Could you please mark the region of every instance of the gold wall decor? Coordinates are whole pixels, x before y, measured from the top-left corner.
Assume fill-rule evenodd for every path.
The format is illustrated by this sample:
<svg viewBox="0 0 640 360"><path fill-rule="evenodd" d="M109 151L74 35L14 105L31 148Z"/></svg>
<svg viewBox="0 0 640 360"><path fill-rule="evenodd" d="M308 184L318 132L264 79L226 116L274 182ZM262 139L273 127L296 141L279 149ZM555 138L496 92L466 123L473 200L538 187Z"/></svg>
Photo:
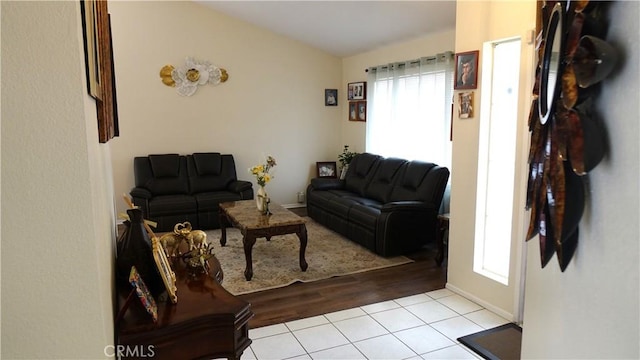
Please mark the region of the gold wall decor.
<svg viewBox="0 0 640 360"><path fill-rule="evenodd" d="M601 81L605 79L615 67L618 55L616 50L603 39L607 32L606 14L609 2L591 1L539 1L539 26L538 63L529 120L531 139L529 158L529 172L526 208L532 212L526 240L539 236L541 266L545 267L555 253L561 270L565 271L578 246L579 232L578 226L585 206L586 176L603 158L607 151L606 130L594 107L594 101L600 91Z"/></svg>
<svg viewBox="0 0 640 360"><path fill-rule="evenodd" d="M175 68L173 65L166 65L162 67L159 74L163 83L168 86L175 87L177 92L183 96L190 96L195 93L199 85L211 84L216 85L227 81L229 76L226 70L215 66L208 62L204 62L198 61L190 57L187 57L184 65Z"/></svg>

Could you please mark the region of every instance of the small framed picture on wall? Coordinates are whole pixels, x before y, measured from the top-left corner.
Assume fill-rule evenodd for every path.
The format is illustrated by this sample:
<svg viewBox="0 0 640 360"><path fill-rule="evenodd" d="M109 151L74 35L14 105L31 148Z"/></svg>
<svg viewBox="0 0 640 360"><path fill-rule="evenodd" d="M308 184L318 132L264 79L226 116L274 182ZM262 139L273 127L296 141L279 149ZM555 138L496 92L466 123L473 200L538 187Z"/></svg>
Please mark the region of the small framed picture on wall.
<svg viewBox="0 0 640 360"><path fill-rule="evenodd" d="M325 89L325 106L337 106L338 104L338 90L336 89Z"/></svg>
<svg viewBox="0 0 640 360"><path fill-rule="evenodd" d="M462 119L473 118L474 114L474 91L468 92L461 92L458 94L459 98L458 107L459 118Z"/></svg>
<svg viewBox="0 0 640 360"><path fill-rule="evenodd" d="M359 101L355 104L357 104L357 120L360 121L366 121L367 115L367 102L365 101Z"/></svg>
<svg viewBox="0 0 640 360"><path fill-rule="evenodd" d="M349 121L358 121L357 112L357 102L355 102L351 101L353 102L349 102Z"/></svg>
<svg viewBox="0 0 640 360"><path fill-rule="evenodd" d="M356 82L352 83L348 83L348 100L365 100L366 98L366 82Z"/></svg>

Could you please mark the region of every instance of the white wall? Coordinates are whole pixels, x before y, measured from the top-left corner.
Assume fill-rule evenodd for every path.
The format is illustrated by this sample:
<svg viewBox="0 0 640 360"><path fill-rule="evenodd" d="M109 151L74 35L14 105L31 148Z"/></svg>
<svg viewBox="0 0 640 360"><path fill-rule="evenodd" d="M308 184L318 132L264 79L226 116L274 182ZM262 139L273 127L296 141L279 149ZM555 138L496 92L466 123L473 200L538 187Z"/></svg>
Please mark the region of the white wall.
<svg viewBox="0 0 640 360"><path fill-rule="evenodd" d="M127 208L120 197L134 186L133 157L156 153L174 153L185 154L210 151L234 154L239 179L255 181L248 172L248 168L264 161L267 155L273 155L279 163L274 170L275 179L266 186L273 201L282 204L295 204L297 192L305 190L310 178L316 175L316 161L334 161L341 150L340 127L342 101L335 107L324 107L324 88L341 88L340 59L302 44L229 17L196 3L186 2L110 2L117 83L120 135L112 143L112 154L116 200L119 212ZM181 66L188 55L228 70L230 80L217 86L201 87L192 97L182 97L173 89L162 84L158 71L165 65Z"/></svg>
<svg viewBox="0 0 640 360"><path fill-rule="evenodd" d="M2 358L102 358L104 346L113 344L113 245L115 237L115 224L109 146L98 144L95 102L86 94L79 2L17 2L1 1L2 49L2 202Z"/></svg>
<svg viewBox="0 0 640 360"><path fill-rule="evenodd" d="M564 273L560 272L555 258L542 270L539 264L539 247L535 239L528 243L528 257L522 354L523 358L587 359L640 358L640 307L639 275L640 203L639 199L640 169L640 128L639 124L640 110L638 99L640 77L639 36L640 30L637 20L640 13L640 3L633 1L612 2L609 16L611 20L607 39L619 49L621 58L617 71L604 82L597 106L606 128L611 149L609 155L589 175L590 186L587 196L587 205L579 228L580 234L578 247L573 259Z"/></svg>
<svg viewBox="0 0 640 360"><path fill-rule="evenodd" d="M476 301L507 318L514 321L518 316L519 273L520 266L519 262L526 219L524 209L526 191L528 139L527 122L533 85L534 63L534 46L527 41L531 31L535 28L535 0L521 1L461 1L457 3L456 24L456 52L480 50L479 60L478 89L474 90L474 117L469 119L459 119L455 113L453 119L453 136L451 190L451 226L449 238L448 274L447 287ZM483 79L482 66L485 56L482 51L484 43L514 37L521 37L521 68L518 111L518 131L515 186L514 209L511 255L508 287L473 272L475 231L478 157L480 126L482 119L482 88ZM457 102L457 90L455 96Z"/></svg>
<svg viewBox="0 0 640 360"><path fill-rule="evenodd" d="M351 82L367 81L367 74L364 70L372 66L414 59L426 56L430 56L447 51L454 51L455 39L455 29L443 29L442 32L422 36L412 40L387 46L368 52L344 58L342 62L342 83L339 89L339 99L342 104L347 104L347 84ZM360 122L348 121L348 106L341 107L340 122L341 146L350 144L350 151L363 152L365 148L366 122Z"/></svg>

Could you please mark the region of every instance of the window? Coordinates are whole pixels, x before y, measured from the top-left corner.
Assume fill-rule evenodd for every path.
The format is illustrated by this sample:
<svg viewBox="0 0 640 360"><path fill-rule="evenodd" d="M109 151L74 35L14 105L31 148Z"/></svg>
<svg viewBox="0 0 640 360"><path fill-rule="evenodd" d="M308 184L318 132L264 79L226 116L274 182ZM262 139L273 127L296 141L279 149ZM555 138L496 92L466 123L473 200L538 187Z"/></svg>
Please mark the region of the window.
<svg viewBox="0 0 640 360"><path fill-rule="evenodd" d="M366 151L388 157L396 157L412 160L421 160L435 163L442 166L450 167L451 158L450 127L453 86L453 54L449 52L430 58L422 58L417 60L380 66L369 69L368 83L373 87L368 91L369 102L366 136Z"/></svg>
<svg viewBox="0 0 640 360"><path fill-rule="evenodd" d="M514 193L516 144L518 117L518 99L521 40L513 40L486 43L484 47L482 98L478 162L477 200L476 205L476 230L474 254L474 271L508 286Z"/></svg>

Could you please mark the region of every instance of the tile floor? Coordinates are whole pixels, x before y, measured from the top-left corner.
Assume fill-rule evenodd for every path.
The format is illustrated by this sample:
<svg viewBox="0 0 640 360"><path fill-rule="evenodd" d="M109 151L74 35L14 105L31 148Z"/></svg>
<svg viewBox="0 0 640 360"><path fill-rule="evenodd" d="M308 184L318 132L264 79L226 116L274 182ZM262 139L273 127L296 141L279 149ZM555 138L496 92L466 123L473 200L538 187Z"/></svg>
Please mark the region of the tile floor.
<svg viewBox="0 0 640 360"><path fill-rule="evenodd" d="M308 318L249 330L249 335L253 342L249 349L245 350L242 360L256 359L260 360L273 359L410 359L476 359L480 358L455 339L459 337L504 324L509 321L446 289L442 289L430 292Z"/></svg>

